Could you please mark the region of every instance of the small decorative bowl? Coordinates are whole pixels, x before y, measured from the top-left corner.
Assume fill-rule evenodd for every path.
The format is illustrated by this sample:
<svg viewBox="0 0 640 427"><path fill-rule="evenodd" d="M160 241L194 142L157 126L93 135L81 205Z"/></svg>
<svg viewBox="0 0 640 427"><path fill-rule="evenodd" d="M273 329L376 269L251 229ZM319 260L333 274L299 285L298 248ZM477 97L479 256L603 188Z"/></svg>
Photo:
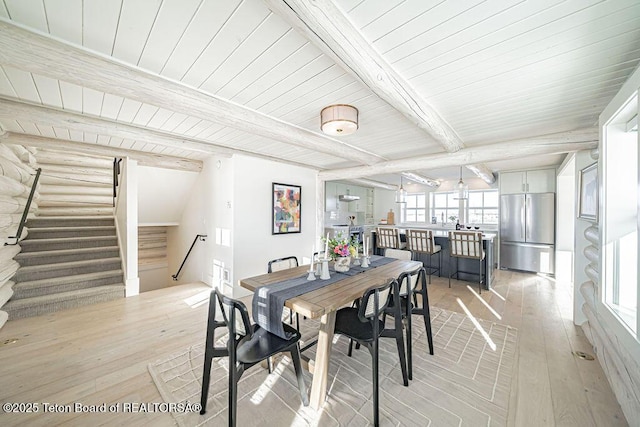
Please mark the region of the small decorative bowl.
<svg viewBox="0 0 640 427"><path fill-rule="evenodd" d="M470 230L472 227L473 226L466 226L466 228Z"/></svg>
<svg viewBox="0 0 640 427"><path fill-rule="evenodd" d="M481 228L478 226L474 226L475 229L478 230Z"/></svg>

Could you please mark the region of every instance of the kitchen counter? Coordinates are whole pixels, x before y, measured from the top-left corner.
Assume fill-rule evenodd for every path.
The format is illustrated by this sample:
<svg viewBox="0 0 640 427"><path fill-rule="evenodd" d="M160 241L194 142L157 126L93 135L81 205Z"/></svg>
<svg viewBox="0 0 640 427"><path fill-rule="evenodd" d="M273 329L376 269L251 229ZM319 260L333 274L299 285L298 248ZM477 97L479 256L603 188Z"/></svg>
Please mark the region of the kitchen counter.
<svg viewBox="0 0 640 427"><path fill-rule="evenodd" d="M395 225L393 226L379 226L382 227L390 227L397 228L400 232L401 236L404 236L406 229L431 230L433 231L434 237L441 237L448 238L448 231L456 231L454 227L444 227L415 226L411 226ZM470 230L465 228L466 229L457 231L480 231L484 234L482 236L483 240L494 240L498 234L497 230L478 230L472 229Z"/></svg>
<svg viewBox="0 0 640 427"><path fill-rule="evenodd" d="M432 256L433 265L438 265L438 257L442 256L442 262L440 275L447 278L452 270L450 262L459 263L459 279L477 283L478 279L477 274L468 274L464 272L473 272L478 270L477 260L461 258L453 259L449 256L449 243L448 232L456 230L446 229L448 230L434 230L434 239L436 244L441 246L441 255L436 254ZM483 272L486 272L487 279L484 285L484 289L489 289L494 278L495 260L495 250L494 239L497 235L497 232L485 232L483 235L483 248L486 254L485 256ZM373 253L379 255L384 255L382 250L377 248L375 230L372 230L372 243ZM397 226L400 232L401 241L406 242L406 236L405 232L406 228L417 229L421 227L407 227ZM425 266L430 265L429 255L419 254L415 259L423 262ZM474 231L476 230L465 230L463 231Z"/></svg>

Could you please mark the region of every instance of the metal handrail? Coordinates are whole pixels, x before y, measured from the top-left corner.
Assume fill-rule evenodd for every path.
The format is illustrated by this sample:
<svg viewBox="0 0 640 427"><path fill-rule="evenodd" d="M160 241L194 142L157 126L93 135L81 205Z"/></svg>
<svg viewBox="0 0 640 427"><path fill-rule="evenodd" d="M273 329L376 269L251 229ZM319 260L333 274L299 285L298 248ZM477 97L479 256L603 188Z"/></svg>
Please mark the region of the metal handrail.
<svg viewBox="0 0 640 427"><path fill-rule="evenodd" d="M113 165L113 206L115 207L116 200L115 199L117 195L116 189L119 184L118 181L118 177L120 173L120 163L122 160L122 158L118 159L119 158L114 158Z"/></svg>
<svg viewBox="0 0 640 427"><path fill-rule="evenodd" d="M185 257L177 272L173 275L171 276L174 281L177 281L180 273L183 267L195 244L198 240L205 241L206 235L197 234L194 240Z"/></svg>
<svg viewBox="0 0 640 427"><path fill-rule="evenodd" d="M17 242L11 243L5 242L4 246L11 245L17 245L23 230L24 226L26 222L30 207L32 201L37 187L38 182L42 169L38 168L36 172L35 178L31 189L30 194L24 209L16 236L11 236L8 238L15 238Z"/></svg>

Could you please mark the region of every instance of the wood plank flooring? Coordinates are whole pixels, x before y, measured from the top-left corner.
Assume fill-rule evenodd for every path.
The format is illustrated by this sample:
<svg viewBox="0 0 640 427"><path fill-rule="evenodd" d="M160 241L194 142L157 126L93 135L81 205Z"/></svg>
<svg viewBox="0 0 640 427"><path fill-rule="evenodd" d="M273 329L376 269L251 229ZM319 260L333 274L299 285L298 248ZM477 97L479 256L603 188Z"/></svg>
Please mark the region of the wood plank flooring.
<svg viewBox="0 0 640 427"><path fill-rule="evenodd" d="M175 425L171 414L149 412L104 414L100 413L43 413L43 403L66 405L79 402L85 405L96 405L120 402L158 403L162 400L147 370L147 364L203 340L205 336L207 304L193 305L194 296L202 294L205 299L209 288L198 283L156 290L134 297L32 318L10 321L0 331L0 403L40 403L40 413L17 414L0 412L0 426L23 425L37 426L62 425L72 426L125 425ZM572 324L572 290L547 277L497 270L492 292L484 291L477 296L477 285L455 280L449 289L447 279L433 277L429 292L431 305L463 313L463 305L476 317L518 327L518 357L512 383L509 413L509 426L624 426L628 425L597 361L583 361L570 353L576 350L593 353L581 329ZM15 343L3 345L5 340L18 339Z"/></svg>

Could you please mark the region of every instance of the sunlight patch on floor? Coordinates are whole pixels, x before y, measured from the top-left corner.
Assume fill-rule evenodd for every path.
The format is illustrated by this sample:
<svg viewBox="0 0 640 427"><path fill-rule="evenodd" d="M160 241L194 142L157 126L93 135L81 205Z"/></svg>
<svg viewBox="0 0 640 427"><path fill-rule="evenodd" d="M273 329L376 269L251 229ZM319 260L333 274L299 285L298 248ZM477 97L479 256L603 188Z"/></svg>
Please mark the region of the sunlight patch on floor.
<svg viewBox="0 0 640 427"><path fill-rule="evenodd" d="M498 314L476 291L469 286L467 286L467 289L485 306L498 320L502 319L501 315Z"/></svg>
<svg viewBox="0 0 640 427"><path fill-rule="evenodd" d="M210 290L205 290L183 300L186 304L192 308L196 308L205 304L208 302L211 292Z"/></svg>
<svg viewBox="0 0 640 427"><path fill-rule="evenodd" d="M493 351L496 351L497 347L488 334L482 327L477 320L471 313L463 302L460 298L456 298L457 301L460 307L462 308L466 315L474 325L475 327L481 334L489 346Z"/></svg>
<svg viewBox="0 0 640 427"><path fill-rule="evenodd" d="M488 290L495 295L503 301L507 302L506 301L506 298L501 295L493 289Z"/></svg>
<svg viewBox="0 0 640 427"><path fill-rule="evenodd" d="M287 357L282 357L278 363L274 367L272 374L268 375L261 385L255 392L250 399L251 402L256 405L259 405L265 397L270 391L275 383L279 380L284 370L290 363L290 359Z"/></svg>

